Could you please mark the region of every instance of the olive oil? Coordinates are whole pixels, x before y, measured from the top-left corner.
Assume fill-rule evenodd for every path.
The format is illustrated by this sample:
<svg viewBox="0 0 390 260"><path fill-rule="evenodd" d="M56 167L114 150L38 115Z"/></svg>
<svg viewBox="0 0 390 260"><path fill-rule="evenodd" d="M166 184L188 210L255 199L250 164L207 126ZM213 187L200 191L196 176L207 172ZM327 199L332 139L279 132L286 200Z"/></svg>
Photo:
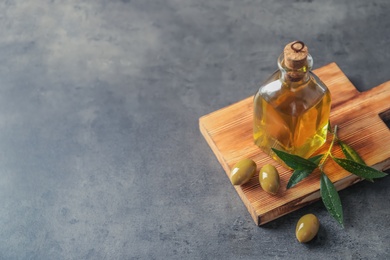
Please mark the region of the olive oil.
<svg viewBox="0 0 390 260"><path fill-rule="evenodd" d="M270 148L274 148L306 158L313 154L316 150L324 144L326 140L331 102L331 97L328 89L310 70L312 66L312 59L303 43L299 42L301 49L297 52L293 47L291 55L291 45L298 43L294 42L287 45L283 53L279 58L278 62L279 70L272 75L259 89L254 99L254 140L256 145L276 160L279 160Z"/></svg>

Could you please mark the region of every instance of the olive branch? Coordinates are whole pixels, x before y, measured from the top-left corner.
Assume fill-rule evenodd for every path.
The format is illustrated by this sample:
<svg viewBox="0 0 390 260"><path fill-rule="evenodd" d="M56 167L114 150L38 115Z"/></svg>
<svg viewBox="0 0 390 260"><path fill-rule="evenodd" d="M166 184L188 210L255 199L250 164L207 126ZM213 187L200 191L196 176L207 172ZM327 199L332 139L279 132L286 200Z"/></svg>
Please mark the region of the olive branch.
<svg viewBox="0 0 390 260"><path fill-rule="evenodd" d="M337 125L335 126L333 132L329 124L328 130L333 136L332 140L326 153L314 156L310 158L306 159L300 156L294 155L272 148L276 155L288 166L294 170L287 184L287 189L291 188L307 177L318 168L321 174L320 181L320 194L323 202L327 210L331 215L334 218L344 227L343 213L341 201L337 191L332 182L324 171L324 165L329 158L336 162L341 167L352 174L373 182L373 179L385 177L387 174L366 165L364 161L354 149L339 139L337 135ZM340 146L345 158L338 158L333 156L331 151L336 141Z"/></svg>

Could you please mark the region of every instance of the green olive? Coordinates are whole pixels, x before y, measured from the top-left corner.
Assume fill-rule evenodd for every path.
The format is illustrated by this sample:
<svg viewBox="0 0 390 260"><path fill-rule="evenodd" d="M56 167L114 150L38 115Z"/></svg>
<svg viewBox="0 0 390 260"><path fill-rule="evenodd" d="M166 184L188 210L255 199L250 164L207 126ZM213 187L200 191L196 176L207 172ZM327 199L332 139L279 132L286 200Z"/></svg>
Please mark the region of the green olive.
<svg viewBox="0 0 390 260"><path fill-rule="evenodd" d="M280 185L280 180L279 175L277 170L273 165L269 164L267 164L261 168L259 175L259 180L260 184L264 191L274 195L278 192Z"/></svg>
<svg viewBox="0 0 390 260"><path fill-rule="evenodd" d="M308 242L314 238L318 232L320 224L318 219L315 215L311 214L307 214L303 216L299 219L299 220L296 227L296 236L299 242L304 243Z"/></svg>
<svg viewBox="0 0 390 260"><path fill-rule="evenodd" d="M235 164L231 172L230 179L232 184L235 185L241 185L249 181L251 177L253 177L256 171L256 164L253 160L249 159L243 159Z"/></svg>

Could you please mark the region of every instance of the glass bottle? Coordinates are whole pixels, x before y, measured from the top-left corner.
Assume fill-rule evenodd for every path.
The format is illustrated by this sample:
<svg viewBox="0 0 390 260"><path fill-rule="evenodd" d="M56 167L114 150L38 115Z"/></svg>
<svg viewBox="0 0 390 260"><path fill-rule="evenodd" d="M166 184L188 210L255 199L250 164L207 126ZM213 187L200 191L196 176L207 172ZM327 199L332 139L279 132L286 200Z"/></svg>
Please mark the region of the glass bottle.
<svg viewBox="0 0 390 260"><path fill-rule="evenodd" d="M327 133L331 103L331 96L329 91L325 84L315 75L310 71L313 64L313 60L304 43L300 41L296 41L286 45L283 52L278 59L278 70L269 77L260 87L254 98L254 127L253 132L255 144L274 159L280 161L276 155L270 148L274 148L306 158L310 157L315 151L325 143Z"/></svg>

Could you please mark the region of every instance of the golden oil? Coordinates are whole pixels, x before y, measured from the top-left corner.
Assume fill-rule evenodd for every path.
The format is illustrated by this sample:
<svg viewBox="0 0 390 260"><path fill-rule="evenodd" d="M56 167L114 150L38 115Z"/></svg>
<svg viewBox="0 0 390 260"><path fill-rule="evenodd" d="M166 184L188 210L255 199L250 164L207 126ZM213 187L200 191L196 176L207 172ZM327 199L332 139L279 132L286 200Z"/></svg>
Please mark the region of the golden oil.
<svg viewBox="0 0 390 260"><path fill-rule="evenodd" d="M307 53L307 48L302 42L298 42L302 48L297 52L294 47L291 54L291 46L297 42L287 44L283 54L279 57L278 62L279 70L272 75L259 89L254 99L254 140L256 145L276 160L279 160L270 148L274 148L306 158L313 154L316 150L324 144L326 139L331 103L331 97L328 89L323 82L310 71L312 64L312 57Z"/></svg>

